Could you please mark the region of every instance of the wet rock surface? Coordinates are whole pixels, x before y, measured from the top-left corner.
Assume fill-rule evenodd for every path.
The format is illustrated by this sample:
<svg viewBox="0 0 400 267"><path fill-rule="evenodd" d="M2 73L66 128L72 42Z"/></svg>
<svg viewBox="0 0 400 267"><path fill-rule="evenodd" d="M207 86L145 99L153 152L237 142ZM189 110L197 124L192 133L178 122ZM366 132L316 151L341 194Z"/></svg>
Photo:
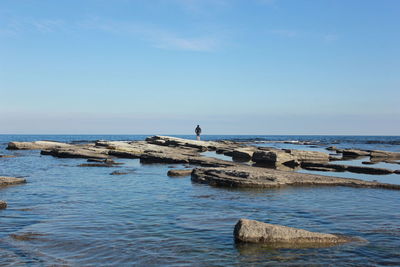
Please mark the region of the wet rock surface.
<svg viewBox="0 0 400 267"><path fill-rule="evenodd" d="M359 238L348 237L341 235L331 234L312 232L301 229L278 225L265 223L253 220L244 219L240 219L235 226L234 231L234 237L236 242L261 243L265 243L277 248L296 248L319 247L327 247L357 241L365 241Z"/></svg>

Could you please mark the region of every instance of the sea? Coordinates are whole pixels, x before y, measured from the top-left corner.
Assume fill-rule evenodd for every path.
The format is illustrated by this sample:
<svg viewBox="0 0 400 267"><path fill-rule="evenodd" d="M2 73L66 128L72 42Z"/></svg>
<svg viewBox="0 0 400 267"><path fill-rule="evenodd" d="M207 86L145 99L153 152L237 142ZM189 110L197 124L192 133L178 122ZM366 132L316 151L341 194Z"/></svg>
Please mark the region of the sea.
<svg viewBox="0 0 400 267"><path fill-rule="evenodd" d="M0 188L0 199L8 202L8 208L0 211L0 266L400 266L400 191L368 188L334 187L285 187L274 189L244 189L215 187L191 182L190 177L171 178L166 175L170 168L185 168L179 164L141 164L138 159L115 159L125 164L110 168L78 167L86 159L65 159L42 155L39 150L15 151L6 150L7 142L14 141L52 140L64 142L83 143L98 140L144 140L148 135L0 135L0 155L15 155L9 158L0 158L0 176L25 177L27 184ZM336 233L364 238L367 242L347 244L325 248L281 249L259 244L236 244L233 237L234 226L241 217L319 232ZM282 136L204 135L202 140L227 140L244 141L261 146L329 152L327 147L381 150L400 152L400 136ZM319 172L303 170L298 171L400 184L400 174L383 175ZM400 165L396 163L378 163L370 166L399 170ZM339 164L360 165L369 158L339 162ZM114 171L126 172L126 175L109 175ZM222 157L214 153L206 152L208 156ZM195 140L189 135L176 136Z"/></svg>

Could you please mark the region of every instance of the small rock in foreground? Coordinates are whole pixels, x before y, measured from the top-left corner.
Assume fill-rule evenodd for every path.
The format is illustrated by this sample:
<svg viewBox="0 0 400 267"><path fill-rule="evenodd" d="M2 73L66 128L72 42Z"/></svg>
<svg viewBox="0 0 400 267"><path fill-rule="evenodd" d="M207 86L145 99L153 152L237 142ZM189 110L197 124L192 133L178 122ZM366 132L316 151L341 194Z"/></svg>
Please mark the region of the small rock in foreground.
<svg viewBox="0 0 400 267"><path fill-rule="evenodd" d="M253 220L244 219L240 219L234 229L234 237L237 242L260 243L268 244L278 248L292 248L323 247L327 247L341 244L354 241L366 241L362 239L344 236L340 235L312 232L296 228L288 227L279 225L269 224Z"/></svg>

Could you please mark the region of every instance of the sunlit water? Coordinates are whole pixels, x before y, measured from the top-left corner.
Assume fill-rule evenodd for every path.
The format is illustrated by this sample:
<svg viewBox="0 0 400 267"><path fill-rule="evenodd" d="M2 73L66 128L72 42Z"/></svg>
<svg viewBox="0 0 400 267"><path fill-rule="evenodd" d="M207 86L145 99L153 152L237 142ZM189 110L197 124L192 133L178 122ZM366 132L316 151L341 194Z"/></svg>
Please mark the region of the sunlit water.
<svg viewBox="0 0 400 267"><path fill-rule="evenodd" d="M88 265L92 266L167 265L192 266L260 265L331 266L374 266L379 265L396 266L400 265L400 191L391 190L332 187L288 187L280 189L246 190L218 188L192 183L189 177L181 178L169 178L166 174L171 165L142 165L135 159L117 159L125 164L120 167L104 168L77 167L85 159L62 159L40 155L39 151L5 151L5 144L10 140L39 140L47 138L27 136L1 136L0 154L15 154L19 157L0 159L0 175L17 176L26 176L27 184L0 189L0 199L8 201L9 207L5 210L0 211L0 265L33 266L63 265L70 266ZM361 244L355 243L328 248L300 249L274 249L257 245L239 246L234 243L232 232L235 224L239 218L247 218L317 231L335 233L362 237L370 242ZM71 136L53 136L46 139L66 141L91 139L140 140L144 136ZM128 175L110 175L114 170L127 171ZM24 241L12 237L28 234ZM180 164L174 167L183 168Z"/></svg>

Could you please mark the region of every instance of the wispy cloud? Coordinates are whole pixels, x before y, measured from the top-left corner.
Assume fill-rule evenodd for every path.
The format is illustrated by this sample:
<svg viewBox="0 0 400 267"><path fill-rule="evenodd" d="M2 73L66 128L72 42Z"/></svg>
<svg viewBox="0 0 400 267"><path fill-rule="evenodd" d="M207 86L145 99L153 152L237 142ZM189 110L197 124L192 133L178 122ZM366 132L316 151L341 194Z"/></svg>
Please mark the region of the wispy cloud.
<svg viewBox="0 0 400 267"><path fill-rule="evenodd" d="M0 34L7 35L16 35L21 34L25 32L37 32L45 34L46 33L50 33L54 32L59 31L64 28L64 24L65 24L63 20L55 19L45 19L23 18L17 19L12 19L3 25L0 26Z"/></svg>
<svg viewBox="0 0 400 267"><path fill-rule="evenodd" d="M186 36L160 28L156 26L133 22L113 21L109 21L96 18L92 18L79 24L84 28L92 30L98 30L109 33L136 37L144 41L149 42L152 47L163 49L193 51L212 51L217 49L220 43L219 39L212 36Z"/></svg>

